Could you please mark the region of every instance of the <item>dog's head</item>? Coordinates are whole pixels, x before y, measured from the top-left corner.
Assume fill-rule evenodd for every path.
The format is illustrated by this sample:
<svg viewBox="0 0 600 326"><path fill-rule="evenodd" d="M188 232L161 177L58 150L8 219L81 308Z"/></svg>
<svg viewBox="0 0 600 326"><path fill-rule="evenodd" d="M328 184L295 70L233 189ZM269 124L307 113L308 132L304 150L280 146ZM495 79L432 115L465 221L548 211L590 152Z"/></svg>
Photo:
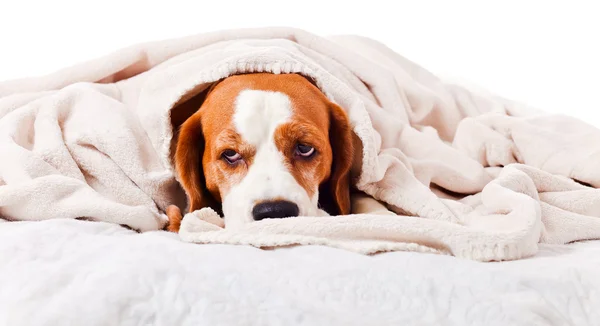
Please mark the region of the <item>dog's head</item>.
<svg viewBox="0 0 600 326"><path fill-rule="evenodd" d="M304 77L294 74L284 74L278 75L262 73L231 76L214 85L208 92L200 108L181 125L176 143L174 161L182 184L188 196L189 212L208 206L221 206L227 224L230 216L241 222L271 218L322 215L321 208L333 215L350 214L350 172L353 155L352 131L344 111L325 97L323 93Z"/></svg>

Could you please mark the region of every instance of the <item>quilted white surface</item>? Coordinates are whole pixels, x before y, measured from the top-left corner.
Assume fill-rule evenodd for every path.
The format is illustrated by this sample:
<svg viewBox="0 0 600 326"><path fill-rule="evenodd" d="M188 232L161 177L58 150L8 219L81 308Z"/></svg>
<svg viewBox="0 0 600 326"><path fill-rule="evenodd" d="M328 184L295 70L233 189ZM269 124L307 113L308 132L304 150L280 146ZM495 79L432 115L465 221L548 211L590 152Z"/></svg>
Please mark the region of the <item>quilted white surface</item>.
<svg viewBox="0 0 600 326"><path fill-rule="evenodd" d="M404 252L390 253L370 257L325 247L298 247L265 251L249 247L217 245L196 245L179 241L177 235L161 232L138 234L115 225L71 220L51 220L42 222L0 222L0 325L7 325L362 325L600 325L600 241L560 246L544 246L536 258L500 263L481 263L444 256Z"/></svg>

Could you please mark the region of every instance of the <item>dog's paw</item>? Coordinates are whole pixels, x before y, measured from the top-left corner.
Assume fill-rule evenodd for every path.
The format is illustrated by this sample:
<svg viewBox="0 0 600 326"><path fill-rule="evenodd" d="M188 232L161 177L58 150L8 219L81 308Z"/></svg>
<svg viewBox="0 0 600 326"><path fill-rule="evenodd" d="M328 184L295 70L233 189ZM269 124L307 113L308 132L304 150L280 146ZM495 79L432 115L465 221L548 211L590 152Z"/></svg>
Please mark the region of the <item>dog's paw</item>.
<svg viewBox="0 0 600 326"><path fill-rule="evenodd" d="M178 206L173 205L171 205L167 207L166 212L168 219L168 223L166 229L168 231L178 233L181 225L182 217L181 211Z"/></svg>

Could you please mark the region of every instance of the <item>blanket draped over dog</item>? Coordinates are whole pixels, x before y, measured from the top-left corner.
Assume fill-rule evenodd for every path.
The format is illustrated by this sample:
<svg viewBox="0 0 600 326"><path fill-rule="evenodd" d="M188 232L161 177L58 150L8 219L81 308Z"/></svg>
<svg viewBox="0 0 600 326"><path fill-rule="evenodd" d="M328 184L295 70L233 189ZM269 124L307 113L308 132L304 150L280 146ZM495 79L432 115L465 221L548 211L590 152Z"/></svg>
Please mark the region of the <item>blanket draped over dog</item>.
<svg viewBox="0 0 600 326"><path fill-rule="evenodd" d="M300 73L313 79L326 96L346 110L356 135L362 141L362 167L355 182L358 189L383 203L397 216L370 198L355 197L353 206L360 215L321 217L302 217L254 222L232 229L223 227L223 220L208 208L185 215L180 233L183 240L199 243L225 243L272 247L301 244L328 245L364 253L398 250L410 250L443 253L484 261L518 259L536 254L538 243L561 243L600 238L600 160L600 130L574 118L544 114L508 100L448 84L374 40L355 36L320 37L298 29L269 28L225 31L139 45L41 77L0 83L0 216L7 220L39 220L59 218L82 218L126 225L141 231L161 229L166 223L165 208L172 203L185 208L185 198L169 159L173 134L170 117L171 109L218 80L234 74L258 72Z"/></svg>

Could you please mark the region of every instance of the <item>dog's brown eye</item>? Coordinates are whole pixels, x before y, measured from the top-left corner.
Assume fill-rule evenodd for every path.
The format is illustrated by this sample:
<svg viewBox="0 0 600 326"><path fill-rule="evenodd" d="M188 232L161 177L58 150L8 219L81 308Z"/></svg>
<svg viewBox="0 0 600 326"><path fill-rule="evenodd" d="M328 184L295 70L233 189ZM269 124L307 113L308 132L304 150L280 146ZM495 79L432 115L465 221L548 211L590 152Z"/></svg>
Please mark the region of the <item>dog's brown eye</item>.
<svg viewBox="0 0 600 326"><path fill-rule="evenodd" d="M229 149L223 152L222 156L228 163L232 164L242 159L241 155L233 150Z"/></svg>
<svg viewBox="0 0 600 326"><path fill-rule="evenodd" d="M312 156L315 152L315 151L314 147L306 145L300 144L299 143L296 147L296 151L295 149L296 154L302 157L306 157L307 158Z"/></svg>

